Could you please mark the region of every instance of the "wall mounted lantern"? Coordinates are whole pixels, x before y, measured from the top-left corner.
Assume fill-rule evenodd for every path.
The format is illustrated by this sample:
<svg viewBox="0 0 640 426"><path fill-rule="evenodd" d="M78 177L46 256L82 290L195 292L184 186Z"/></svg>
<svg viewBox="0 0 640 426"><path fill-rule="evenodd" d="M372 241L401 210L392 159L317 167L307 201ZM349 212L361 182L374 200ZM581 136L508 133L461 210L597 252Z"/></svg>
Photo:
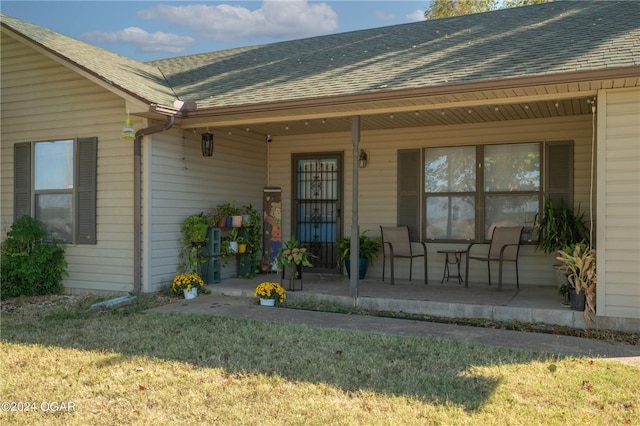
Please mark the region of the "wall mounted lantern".
<svg viewBox="0 0 640 426"><path fill-rule="evenodd" d="M365 168L367 164L368 158L368 156L365 151L361 149L360 151L359 158L359 167L361 168Z"/></svg>
<svg viewBox="0 0 640 426"><path fill-rule="evenodd" d="M210 131L206 131L208 132L202 134L201 146L202 152L202 156L209 157L213 156L214 142L214 136Z"/></svg>

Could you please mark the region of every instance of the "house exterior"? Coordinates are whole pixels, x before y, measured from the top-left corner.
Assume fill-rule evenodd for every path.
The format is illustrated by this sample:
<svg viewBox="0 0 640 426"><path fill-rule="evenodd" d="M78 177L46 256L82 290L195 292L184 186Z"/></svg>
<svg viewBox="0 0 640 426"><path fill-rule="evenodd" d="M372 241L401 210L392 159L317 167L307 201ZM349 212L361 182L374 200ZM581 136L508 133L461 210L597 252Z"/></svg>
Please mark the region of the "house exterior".
<svg viewBox="0 0 640 426"><path fill-rule="evenodd" d="M379 226L409 225L413 237L427 242L430 259L437 259L437 251L488 239L492 226L506 224L531 225L545 194L558 194L586 215L598 256L597 314L610 328L640 328L640 73L640 1L552 3L141 63L2 14L1 57L1 229L4 236L17 215L45 216L58 208L66 213L66 222L50 225L69 242L66 252L70 273L64 284L68 292L155 292L169 284L177 269L181 223L185 217L230 201L262 207L266 187L281 190L282 237L316 242L325 252L320 270L335 273L335 240L362 229L379 236ZM520 257L520 285L555 285L554 256L537 252L533 244L523 244ZM212 132L216 140L213 158L200 155L201 133ZM469 274L486 283L485 265L475 262ZM123 123L130 116L136 138L122 138ZM440 260L430 260L429 278L440 279ZM505 282L515 282L515 274L507 268ZM231 277L236 271L228 265L222 277ZM380 264L367 273L381 276ZM358 167L361 154L366 155L366 167ZM398 270L395 277L408 277L408 270Z"/></svg>

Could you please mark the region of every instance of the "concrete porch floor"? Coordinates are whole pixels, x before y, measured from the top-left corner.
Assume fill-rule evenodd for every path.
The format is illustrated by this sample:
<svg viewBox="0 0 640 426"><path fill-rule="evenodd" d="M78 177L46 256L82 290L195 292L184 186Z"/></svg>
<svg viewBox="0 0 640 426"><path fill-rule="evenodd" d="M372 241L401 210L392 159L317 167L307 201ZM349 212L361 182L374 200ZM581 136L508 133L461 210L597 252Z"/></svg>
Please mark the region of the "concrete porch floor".
<svg viewBox="0 0 640 426"><path fill-rule="evenodd" d="M531 323L541 323L579 328L586 328L582 312L573 311L561 304L562 300L555 286L543 286L521 285L518 290L514 284L504 282L502 291L497 291L496 284L490 286L486 283L470 283L467 289L454 278L448 282L430 281L427 286L419 280L396 279L395 285L390 285L388 277L384 283L380 278L366 278L359 283L359 297L354 299L350 294L350 283L347 276L305 273L300 291L300 280L295 280L295 291L290 290L288 280L282 283L287 291L287 301L316 300L381 311L401 312L451 318L481 318L499 321L515 321ZM260 274L251 279L231 278L225 279L220 283L206 286L214 294L241 297L253 297L253 291L260 282L267 281L281 282L277 274Z"/></svg>

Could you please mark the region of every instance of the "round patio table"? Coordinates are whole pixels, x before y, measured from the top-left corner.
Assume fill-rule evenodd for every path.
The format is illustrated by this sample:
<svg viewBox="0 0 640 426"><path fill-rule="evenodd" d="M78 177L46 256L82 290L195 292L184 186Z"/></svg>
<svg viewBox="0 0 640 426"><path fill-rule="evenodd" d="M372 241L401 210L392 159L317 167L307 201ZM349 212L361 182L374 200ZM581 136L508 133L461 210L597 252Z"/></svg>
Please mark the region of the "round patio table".
<svg viewBox="0 0 640 426"><path fill-rule="evenodd" d="M468 250L462 249L443 249L436 252L438 253L445 254L445 260L443 276L441 283L443 283L445 279L449 282L449 278L453 277L458 279L458 283L462 285L463 279L462 280L461 270L462 256L466 254ZM450 265L457 265L457 275L450 275Z"/></svg>

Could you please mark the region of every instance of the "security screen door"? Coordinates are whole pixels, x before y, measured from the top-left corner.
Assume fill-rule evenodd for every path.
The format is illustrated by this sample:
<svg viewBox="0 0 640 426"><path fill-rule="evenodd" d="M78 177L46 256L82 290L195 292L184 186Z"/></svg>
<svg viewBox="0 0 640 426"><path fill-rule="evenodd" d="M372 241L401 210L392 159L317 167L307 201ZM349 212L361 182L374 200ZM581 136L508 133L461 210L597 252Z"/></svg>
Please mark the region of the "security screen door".
<svg viewBox="0 0 640 426"><path fill-rule="evenodd" d="M312 272L338 273L336 242L342 235L341 199L342 185L342 153L322 153L318 154L301 154L293 156L293 175L292 179L293 197L292 204L293 214L292 233L315 257L311 260L315 268L309 268Z"/></svg>

